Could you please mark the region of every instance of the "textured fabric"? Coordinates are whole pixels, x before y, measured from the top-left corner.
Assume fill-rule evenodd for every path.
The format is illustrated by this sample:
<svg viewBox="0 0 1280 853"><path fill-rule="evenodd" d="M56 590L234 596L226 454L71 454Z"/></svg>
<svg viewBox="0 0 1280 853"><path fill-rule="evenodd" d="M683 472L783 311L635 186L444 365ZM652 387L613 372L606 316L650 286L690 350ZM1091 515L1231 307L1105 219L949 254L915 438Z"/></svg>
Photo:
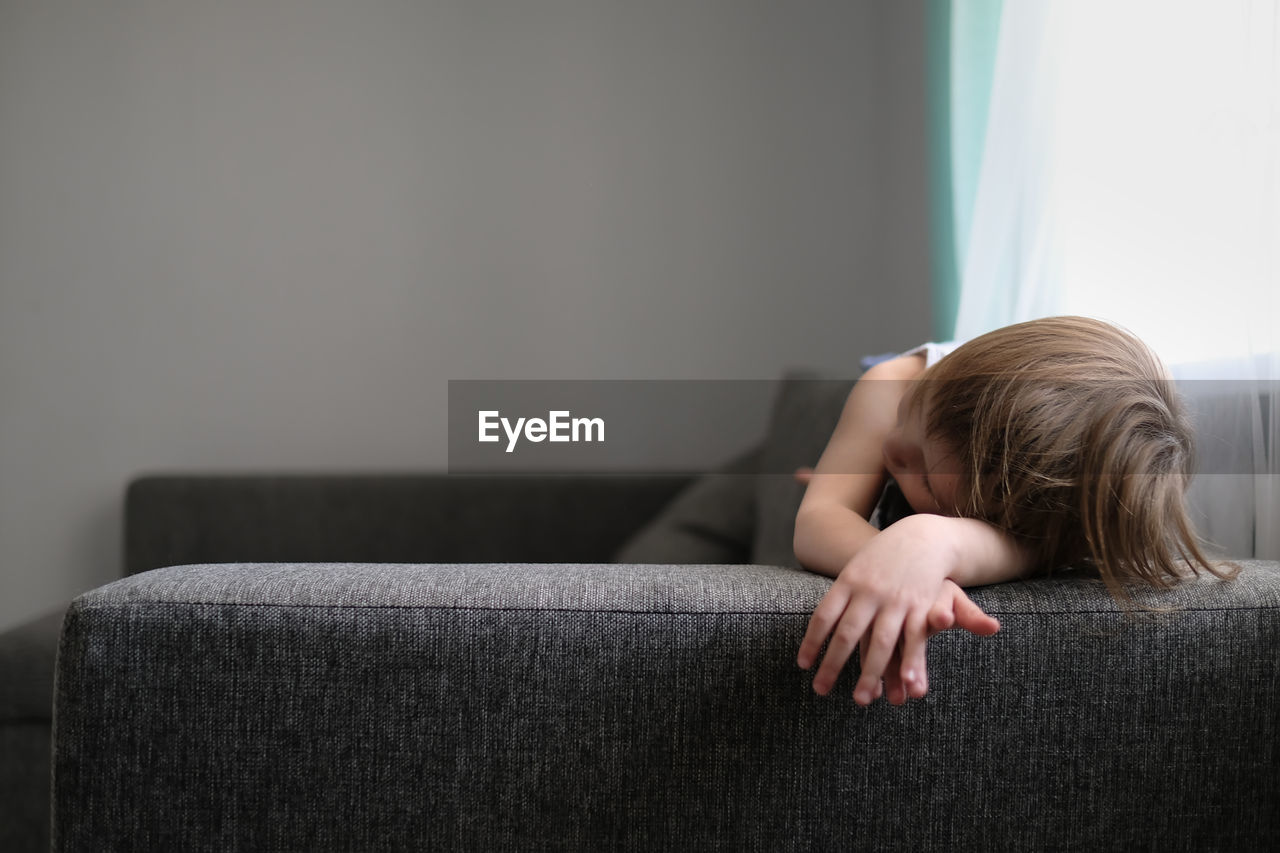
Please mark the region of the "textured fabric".
<svg viewBox="0 0 1280 853"><path fill-rule="evenodd" d="M725 849L1263 849L1280 842L1277 726L1280 565L1254 563L1236 583L1196 582L1150 601L1184 608L1174 613L1127 615L1092 581L1046 580L976 589L973 597L1001 619L1003 631L989 639L948 631L930 642L930 696L901 708L853 705L848 674L829 698L817 698L793 660L809 614L828 582L803 572L768 567L656 566L209 566L157 571L117 582L76 600L68 614L59 660L55 771L55 850Z"/></svg>
<svg viewBox="0 0 1280 853"><path fill-rule="evenodd" d="M440 475L386 476L145 476L131 483L126 496L126 574L183 563L269 561L451 562L456 561L608 561L625 539L656 514L689 482L689 477L601 475L563 476L456 476Z"/></svg>
<svg viewBox="0 0 1280 853"><path fill-rule="evenodd" d="M164 568L113 582L76 599L75 611L138 602L148 603L292 606L296 607L532 609L664 612L677 608L690 612L770 612L807 613L829 585L826 579L808 572L759 566L610 564L521 564L462 563L447 564L215 564Z"/></svg>
<svg viewBox="0 0 1280 853"><path fill-rule="evenodd" d="M794 523L805 487L796 481L790 472L799 467L816 465L836 425L854 380L820 379L808 372L793 372L782 380L773 407L761 459L761 474L757 481L756 504L756 523L753 543L752 562L784 566L799 566L793 551Z"/></svg>
<svg viewBox="0 0 1280 853"><path fill-rule="evenodd" d="M680 564L749 562L755 526L755 493L761 450L754 448L730 461L721 470L700 477L683 490L658 516L630 538L614 557L614 562Z"/></svg>
<svg viewBox="0 0 1280 853"><path fill-rule="evenodd" d="M627 535L653 515L689 481L680 477L452 477L441 475L385 476L229 476L185 475L141 477L128 488L125 512L125 567L131 573L178 563L259 560L606 560ZM0 634L0 852L49 849L49 771L54 661L62 615L62 611Z"/></svg>

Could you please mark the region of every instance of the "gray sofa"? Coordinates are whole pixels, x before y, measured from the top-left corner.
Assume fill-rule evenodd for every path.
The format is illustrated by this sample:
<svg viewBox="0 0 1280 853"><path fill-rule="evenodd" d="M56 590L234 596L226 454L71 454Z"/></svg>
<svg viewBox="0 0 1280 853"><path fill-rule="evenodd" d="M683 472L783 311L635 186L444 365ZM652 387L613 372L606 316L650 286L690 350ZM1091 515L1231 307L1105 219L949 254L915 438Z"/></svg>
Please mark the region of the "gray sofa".
<svg viewBox="0 0 1280 853"><path fill-rule="evenodd" d="M162 569L122 581L76 599L64 627L57 690L54 842L57 850L744 849L1263 849L1280 840L1277 717L1280 575L1274 565L1249 564L1235 584L1200 583L1166 599L1178 613L1126 618L1095 585L1073 579L1011 584L974 592L1004 626L991 640L949 632L933 640L930 696L903 707L853 705L848 681L831 698L816 698L793 659L809 613L826 586L822 578L780 566L485 564L236 564Z"/></svg>
<svg viewBox="0 0 1280 853"><path fill-rule="evenodd" d="M373 562L543 561L603 562L611 559L630 534L659 512L688 482L688 477L452 477L428 474L396 476L142 476L130 484L123 499L123 571L127 577L170 565L195 562L355 560ZM17 853L50 849L51 734L56 655L65 607L0 634L0 852Z"/></svg>
<svg viewBox="0 0 1280 853"><path fill-rule="evenodd" d="M77 598L65 615L57 666L52 827L55 849L223 850L574 849L1029 849L1263 849L1280 844L1280 758L1276 744L1280 663L1280 564L1248 561L1236 582L1200 581L1144 601L1166 612L1122 613L1096 581L1076 574L974 590L971 595L1004 626L992 639L948 631L930 641L930 695L903 707L853 705L849 676L829 698L816 697L793 661L807 618L829 582L790 566L790 523L800 491L785 471L816 458L847 388L789 385L781 392L765 443L706 477L143 477L131 485L126 502L126 578Z"/></svg>

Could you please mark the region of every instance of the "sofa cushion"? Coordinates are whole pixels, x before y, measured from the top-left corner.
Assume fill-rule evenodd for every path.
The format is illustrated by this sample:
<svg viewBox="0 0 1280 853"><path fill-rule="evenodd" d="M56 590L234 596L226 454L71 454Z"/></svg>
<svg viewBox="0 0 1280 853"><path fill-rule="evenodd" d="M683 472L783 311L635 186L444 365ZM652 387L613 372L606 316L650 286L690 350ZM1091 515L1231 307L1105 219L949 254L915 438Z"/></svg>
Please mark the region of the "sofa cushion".
<svg viewBox="0 0 1280 853"><path fill-rule="evenodd" d="M698 478L681 492L661 513L627 540L615 555L614 560L620 563L696 564L746 563L751 561L753 533L755 523L756 475L759 469L761 447L754 447L732 459L719 470Z"/></svg>
<svg viewBox="0 0 1280 853"><path fill-rule="evenodd" d="M759 564L798 566L793 549L794 522L805 488L794 479L794 470L799 467L816 465L839 419L842 409L855 380L823 378L811 371L791 371L783 377L774 403L760 461L761 475L757 478L755 507L756 521L751 560Z"/></svg>

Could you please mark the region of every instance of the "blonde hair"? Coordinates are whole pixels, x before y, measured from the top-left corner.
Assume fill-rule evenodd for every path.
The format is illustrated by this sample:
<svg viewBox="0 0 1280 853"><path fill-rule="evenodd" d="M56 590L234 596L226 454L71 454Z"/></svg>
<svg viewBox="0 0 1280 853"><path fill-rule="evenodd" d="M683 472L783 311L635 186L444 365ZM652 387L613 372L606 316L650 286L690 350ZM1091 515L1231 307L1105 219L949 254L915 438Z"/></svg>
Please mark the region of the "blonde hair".
<svg viewBox="0 0 1280 853"><path fill-rule="evenodd" d="M927 405L926 433L958 454L964 472L958 494L959 514L984 520L1014 536L1031 553L1036 569L1043 572L1071 565L1092 564L1116 598L1129 600L1123 584L1132 580L1163 588L1203 569L1221 578L1234 576L1237 566L1216 566L1205 557L1188 515L1184 497L1195 465L1192 429L1169 375L1154 353L1135 336L1107 322L1080 317L1056 317L1026 322L996 330L962 345L927 371L911 393L909 406Z"/></svg>

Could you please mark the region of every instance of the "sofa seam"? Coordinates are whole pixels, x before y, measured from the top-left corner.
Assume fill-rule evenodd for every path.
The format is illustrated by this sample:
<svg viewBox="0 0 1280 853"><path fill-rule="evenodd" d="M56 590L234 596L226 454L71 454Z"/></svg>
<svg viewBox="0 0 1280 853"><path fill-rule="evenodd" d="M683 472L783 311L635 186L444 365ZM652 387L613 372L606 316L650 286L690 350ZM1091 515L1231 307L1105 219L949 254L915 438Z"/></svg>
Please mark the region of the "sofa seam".
<svg viewBox="0 0 1280 853"><path fill-rule="evenodd" d="M783 616L811 615L812 609L790 611L776 610L720 610L708 611L686 610L646 610L615 608L554 607L451 605L363 604L323 604L301 603L185 601L149 601L114 604L101 604L80 608L78 612L83 613L127 607L143 608L148 607L178 606L258 608L365 610L446 611L580 613L647 615L750 615Z"/></svg>
<svg viewBox="0 0 1280 853"><path fill-rule="evenodd" d="M365 610L512 612L579 613L645 615L709 615L810 616L813 608L798 610L646 610L618 608L448 605L372 604L273 602L182 601L135 601L131 602L96 604L77 608L77 612L84 613L122 608L139 608L173 606L262 608ZM1186 607L1165 611L1135 611L1127 615L1147 616L1177 615L1187 613L1257 613L1280 612L1280 604L1263 606L1253 605L1238 607ZM1040 610L985 610L988 615L1010 617L1065 615L1126 615L1125 610L1083 609Z"/></svg>

